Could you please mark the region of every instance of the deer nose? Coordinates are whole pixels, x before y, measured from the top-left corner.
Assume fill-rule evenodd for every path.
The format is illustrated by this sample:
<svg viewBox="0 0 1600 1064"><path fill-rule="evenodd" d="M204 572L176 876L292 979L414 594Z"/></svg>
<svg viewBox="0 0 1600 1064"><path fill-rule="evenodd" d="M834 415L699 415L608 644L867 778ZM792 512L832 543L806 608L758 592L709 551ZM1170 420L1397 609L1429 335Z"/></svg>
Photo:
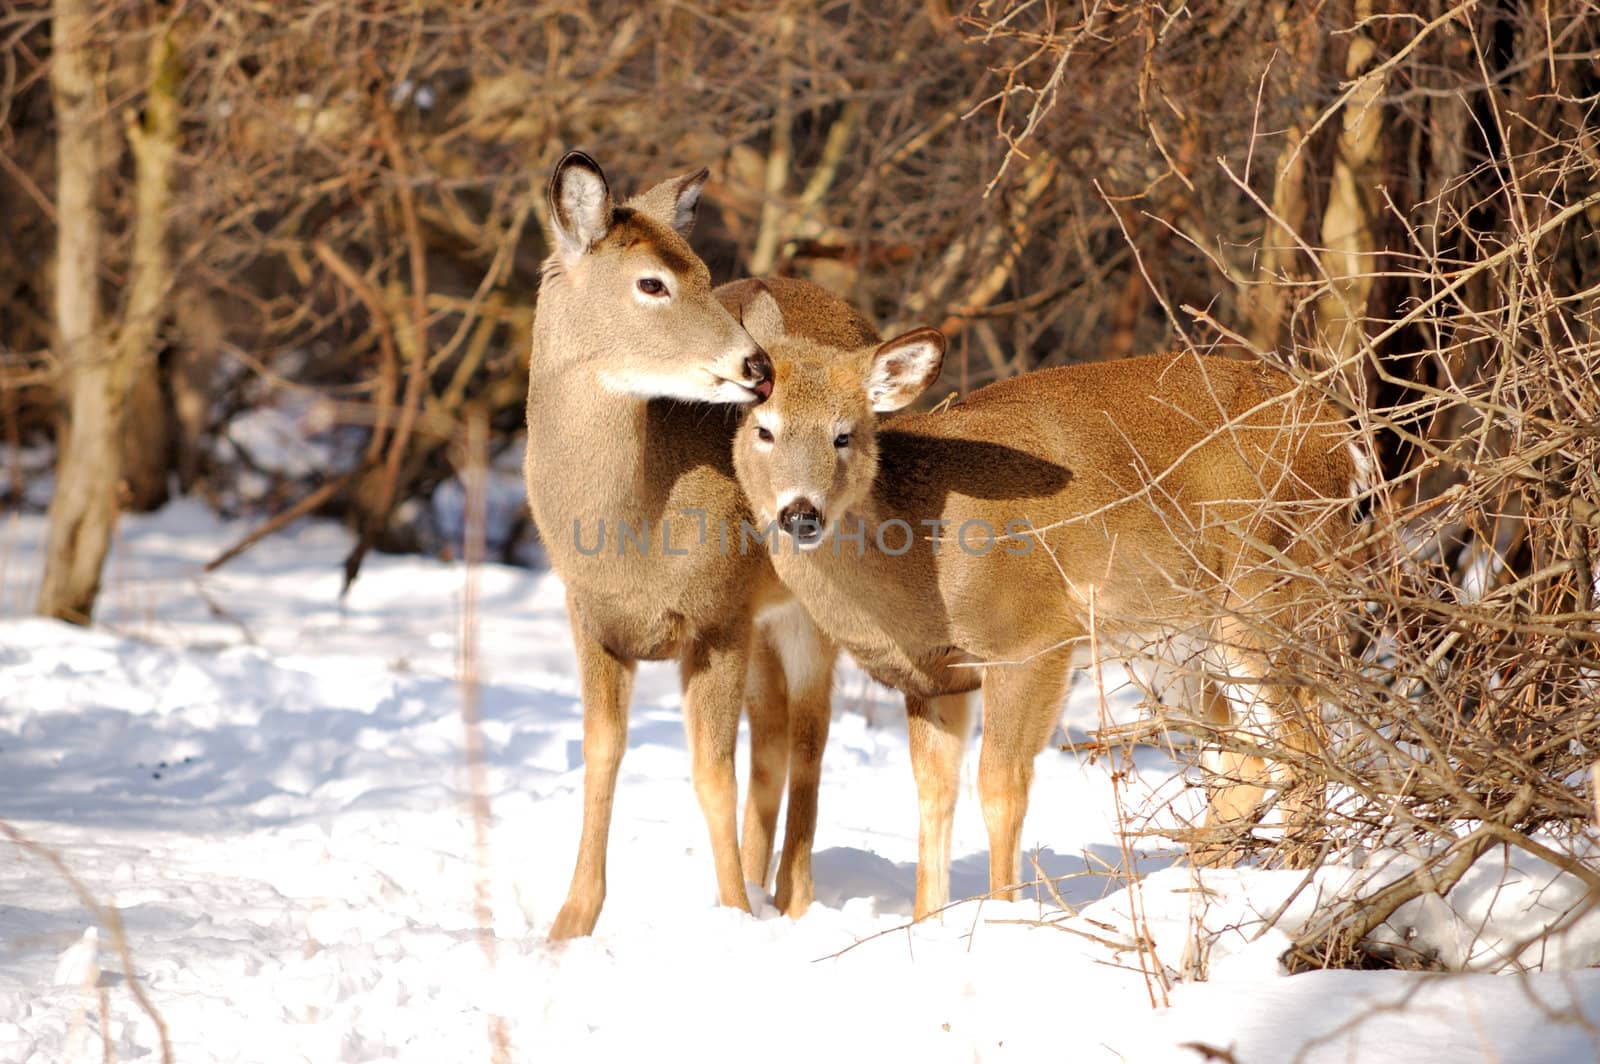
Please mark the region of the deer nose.
<svg viewBox="0 0 1600 1064"><path fill-rule="evenodd" d="M822 517L812 502L808 499L800 498L791 502L782 509L778 516L779 527L802 545L811 545L820 541L823 531Z"/></svg>
<svg viewBox="0 0 1600 1064"><path fill-rule="evenodd" d="M751 382L749 386L757 395L759 400L764 400L770 396L772 389L773 366L769 355L762 349L758 347L754 353L745 359L744 369Z"/></svg>

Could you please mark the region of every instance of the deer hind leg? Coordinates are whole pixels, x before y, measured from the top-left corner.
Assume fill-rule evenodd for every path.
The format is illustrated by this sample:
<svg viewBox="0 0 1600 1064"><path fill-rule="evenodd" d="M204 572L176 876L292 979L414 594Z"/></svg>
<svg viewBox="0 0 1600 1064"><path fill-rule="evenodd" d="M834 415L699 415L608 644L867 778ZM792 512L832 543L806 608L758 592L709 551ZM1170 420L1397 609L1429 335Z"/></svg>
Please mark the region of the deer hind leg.
<svg viewBox="0 0 1600 1064"><path fill-rule="evenodd" d="M743 879L764 889L769 879L776 823L789 763L788 733L789 727L788 694L781 662L764 629L759 626L752 641L745 700L750 729L750 770L740 852Z"/></svg>
<svg viewBox="0 0 1600 1064"><path fill-rule="evenodd" d="M950 845L961 763L972 728L972 696L966 693L925 699L906 695L910 755L917 788L919 807L919 832L914 919L921 919L943 908L949 902Z"/></svg>
<svg viewBox="0 0 1600 1064"><path fill-rule="evenodd" d="M837 650L798 605L775 635L788 693L788 803L783 846L777 876L775 905L790 918L803 915L815 897L811 861L816 828L822 759L831 721L831 686Z"/></svg>
<svg viewBox="0 0 1600 1064"><path fill-rule="evenodd" d="M1056 726L1070 668L1070 657L1060 653L1042 655L1023 664L989 666L984 669L984 711L979 787L990 844L990 891L1004 900L1014 900L1021 877L1020 837L1034 771L1034 761Z"/></svg>
<svg viewBox="0 0 1600 1064"><path fill-rule="evenodd" d="M583 710L584 802L578 855L569 893L550 931L552 939L564 939L591 934L595 927L606 892L606 852L617 776L626 741L628 712L635 662L614 656L575 621L572 625L579 667Z"/></svg>
<svg viewBox="0 0 1600 1064"><path fill-rule="evenodd" d="M694 787L708 826L721 904L750 912L740 863L736 818L738 797L735 768L736 741L743 700L749 653L749 624L745 618L723 630L703 635L686 648L680 659L684 696L685 727L691 753Z"/></svg>

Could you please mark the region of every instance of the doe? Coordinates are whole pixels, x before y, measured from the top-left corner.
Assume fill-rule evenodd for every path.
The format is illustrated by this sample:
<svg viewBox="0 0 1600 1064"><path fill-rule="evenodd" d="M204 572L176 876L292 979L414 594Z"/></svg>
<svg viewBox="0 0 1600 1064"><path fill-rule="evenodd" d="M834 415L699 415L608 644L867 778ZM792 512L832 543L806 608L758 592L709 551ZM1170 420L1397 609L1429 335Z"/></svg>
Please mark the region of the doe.
<svg viewBox="0 0 1600 1064"><path fill-rule="evenodd" d="M1314 712L1304 693L1276 679L1271 632L1292 626L1308 611L1311 572L1347 524L1343 508L1359 465L1343 419L1280 372L1258 362L1175 354L1041 370L984 387L946 410L878 419L907 405L937 379L945 350L943 335L927 328L847 351L788 332L776 301L754 298L745 309L743 323L774 358L772 395L749 411L733 445L737 476L759 520L776 522L785 541L773 557L779 575L826 633L876 679L904 693L920 813L916 916L925 916L948 902L949 846L959 767L971 725L966 694L982 686L983 730L978 786L990 844L990 887L1004 897L1020 877L1019 839L1036 757L1055 726L1077 648L1094 632L1105 647L1134 650L1151 638L1201 633L1210 648L1205 714L1219 727L1238 719L1225 695L1275 728L1284 747L1303 752L1316 742ZM1258 808L1269 770L1253 758L1222 754L1207 821L1238 822ZM1310 804L1285 813L1304 820Z"/></svg>

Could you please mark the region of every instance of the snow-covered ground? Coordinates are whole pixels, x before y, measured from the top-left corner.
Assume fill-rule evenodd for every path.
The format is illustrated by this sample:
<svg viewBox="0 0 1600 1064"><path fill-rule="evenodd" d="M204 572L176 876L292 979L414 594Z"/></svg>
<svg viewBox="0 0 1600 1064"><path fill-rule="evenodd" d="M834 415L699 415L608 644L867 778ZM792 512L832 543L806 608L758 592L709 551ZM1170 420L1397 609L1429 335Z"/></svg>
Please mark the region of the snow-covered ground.
<svg viewBox="0 0 1600 1064"><path fill-rule="evenodd" d="M716 908L705 831L689 782L672 667L642 668L611 835L608 899L595 937L555 946L544 939L572 871L581 795L581 717L558 580L493 565L480 570L482 708L492 826L486 856L495 961L488 962L474 914L475 856L457 672L464 568L419 558L372 557L344 603L337 596L346 536L330 524L304 522L208 576L200 565L245 531L185 502L122 524L93 630L29 618L43 519L30 516L0 520L0 818L37 847L0 843L0 1061L103 1060L160 1060L159 1037L91 904L120 912L133 970L181 1061L488 1061L488 1018L503 1016L514 1060L1202 1061L1209 1045L1239 1061L1591 1061L1600 1058L1600 970L1600 933L1587 923L1562 942L1564 969L1519 976L1337 972L1284 978L1276 965L1286 934L1261 925L1301 884L1300 874L1240 870L1198 874L1146 849L1138 894L1127 891L1108 767L1053 747L1042 756L1024 837L1076 916L1045 902L965 904L939 922L906 929L914 876L916 809L902 718L893 699L850 671L841 676L825 766L816 863L819 902L802 920ZM1515 864L1463 885L1450 911L1408 917L1450 957L1477 964L1471 920L1505 918L1512 933L1557 906L1547 876ZM985 840L969 761L954 837L954 894L975 894L986 886ZM1145 750L1123 796L1195 803L1161 752ZM1094 686L1079 682L1066 708L1066 735L1094 725L1100 711ZM1345 870L1327 869L1287 907L1283 928L1306 916L1316 889L1337 889ZM1210 980L1176 984L1158 1008L1147 972L1154 965L1175 976L1205 964ZM1138 903L1154 939L1154 959L1134 949L1129 906Z"/></svg>

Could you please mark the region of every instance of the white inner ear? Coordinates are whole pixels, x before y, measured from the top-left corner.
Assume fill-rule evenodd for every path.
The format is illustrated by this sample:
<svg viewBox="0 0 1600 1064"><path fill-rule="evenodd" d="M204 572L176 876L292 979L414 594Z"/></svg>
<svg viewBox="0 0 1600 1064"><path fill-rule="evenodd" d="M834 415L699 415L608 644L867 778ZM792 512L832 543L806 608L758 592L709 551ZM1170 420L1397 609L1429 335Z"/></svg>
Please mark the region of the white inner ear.
<svg viewBox="0 0 1600 1064"><path fill-rule="evenodd" d="M605 216L608 197L607 186L598 175L584 168L572 167L563 177L560 188L561 213L571 228L560 233L569 254L580 254L587 251L605 232L608 220Z"/></svg>
<svg viewBox="0 0 1600 1064"><path fill-rule="evenodd" d="M705 181L705 178L691 178L680 190L674 206L673 228L686 235L691 230L695 220L697 207Z"/></svg>
<svg viewBox="0 0 1600 1064"><path fill-rule="evenodd" d="M875 361L868 382L868 396L875 412L890 412L902 408L918 395L929 383L930 370L941 354L933 344L924 341L912 343L881 356Z"/></svg>

